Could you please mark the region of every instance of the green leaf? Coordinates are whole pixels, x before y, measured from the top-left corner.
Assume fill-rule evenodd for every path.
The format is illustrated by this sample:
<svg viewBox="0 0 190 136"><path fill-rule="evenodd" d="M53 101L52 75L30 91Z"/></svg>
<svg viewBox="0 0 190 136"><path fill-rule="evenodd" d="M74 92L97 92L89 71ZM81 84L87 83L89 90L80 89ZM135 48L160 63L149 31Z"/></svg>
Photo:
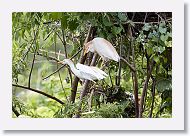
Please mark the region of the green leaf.
<svg viewBox="0 0 190 136"><path fill-rule="evenodd" d="M67 16L63 14L61 18L61 27L64 29L66 29L68 24L67 22L68 16Z"/></svg>
<svg viewBox="0 0 190 136"><path fill-rule="evenodd" d="M167 79L163 78L165 79L158 79L156 86L157 89L160 94L161 91L161 93L165 91L166 90L171 90L172 88L172 83L171 79Z"/></svg>
<svg viewBox="0 0 190 136"><path fill-rule="evenodd" d="M112 31L112 33L116 35L121 33L122 29L121 27L117 27L113 26Z"/></svg>
<svg viewBox="0 0 190 136"><path fill-rule="evenodd" d="M145 31L149 31L151 27L152 26L148 23L145 23L144 27L143 25L143 30Z"/></svg>
<svg viewBox="0 0 190 136"><path fill-rule="evenodd" d="M156 63L160 63L158 62L160 61L158 56L154 56L154 60Z"/></svg>
<svg viewBox="0 0 190 136"><path fill-rule="evenodd" d="M123 13L118 13L118 15L119 19L123 22L127 21L127 16Z"/></svg>
<svg viewBox="0 0 190 136"><path fill-rule="evenodd" d="M106 26L112 26L114 24L107 19L109 18L103 18L103 24Z"/></svg>
<svg viewBox="0 0 190 136"><path fill-rule="evenodd" d="M164 42L168 39L168 35L161 34L163 35L160 36L160 39Z"/></svg>
<svg viewBox="0 0 190 136"><path fill-rule="evenodd" d="M50 16L53 20L57 20L61 18L62 14L61 12L52 12Z"/></svg>
<svg viewBox="0 0 190 136"><path fill-rule="evenodd" d="M77 20L71 20L73 21L69 21L68 25L69 23L68 28L72 31L76 30L77 26L78 28L79 22L78 24Z"/></svg>
<svg viewBox="0 0 190 136"><path fill-rule="evenodd" d="M147 53L149 56L153 54L154 53L153 48L149 47L147 49Z"/></svg>
<svg viewBox="0 0 190 136"><path fill-rule="evenodd" d="M171 32L167 32L167 36L170 37L172 37L172 33Z"/></svg>
<svg viewBox="0 0 190 136"><path fill-rule="evenodd" d="M167 28L161 27L159 27L159 31L161 34L165 34L167 30Z"/></svg>

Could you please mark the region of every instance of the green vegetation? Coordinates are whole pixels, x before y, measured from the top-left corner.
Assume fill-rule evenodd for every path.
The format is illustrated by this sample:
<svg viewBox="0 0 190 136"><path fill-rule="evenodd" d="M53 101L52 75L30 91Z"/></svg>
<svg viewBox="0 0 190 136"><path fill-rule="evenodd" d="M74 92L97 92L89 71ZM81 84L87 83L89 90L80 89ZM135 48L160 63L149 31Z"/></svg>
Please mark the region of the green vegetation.
<svg viewBox="0 0 190 136"><path fill-rule="evenodd" d="M69 118L73 117L90 118L128 118L141 117L146 118L150 117L155 118L168 118L172 117L172 24L171 13L156 13L152 12L148 13L139 12L135 13L79 13L46 12L42 13L30 12L16 12L12 14L12 83L13 87L12 94L12 103L13 117L50 118ZM84 83L80 83L76 77L70 72L69 68L58 63L66 58L72 59L75 64L78 62L89 65L94 54L89 53L84 57L82 52L84 44L95 37L101 37L106 39L111 42L119 54L125 61L122 60L118 63L114 61L109 61L104 71L109 75L105 80L101 80L97 82L87 82L84 88ZM101 68L103 64L102 59L98 56L96 63L96 67ZM84 97L80 96L84 93Z"/></svg>

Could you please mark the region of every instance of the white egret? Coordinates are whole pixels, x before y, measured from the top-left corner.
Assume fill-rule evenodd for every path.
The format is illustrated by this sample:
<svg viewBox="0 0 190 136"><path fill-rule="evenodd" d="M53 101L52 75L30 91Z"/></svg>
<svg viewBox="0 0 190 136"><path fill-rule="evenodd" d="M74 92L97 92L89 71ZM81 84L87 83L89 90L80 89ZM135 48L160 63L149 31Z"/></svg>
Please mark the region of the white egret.
<svg viewBox="0 0 190 136"><path fill-rule="evenodd" d="M69 59L65 59L59 63L66 64L70 67L70 68L74 75L75 75L79 78L82 79L86 79L91 81L95 80L99 80L103 79L108 76L105 72L96 67L92 66L88 66L78 63L76 65L76 67L75 67L73 62Z"/></svg>
<svg viewBox="0 0 190 136"><path fill-rule="evenodd" d="M96 38L95 38L91 41L87 43L86 43L84 51L84 55L90 51L91 52L96 52L101 56L104 61L106 61L110 59L116 61L117 63L120 59L120 57L117 52L113 46L110 42L103 38L98 37Z"/></svg>

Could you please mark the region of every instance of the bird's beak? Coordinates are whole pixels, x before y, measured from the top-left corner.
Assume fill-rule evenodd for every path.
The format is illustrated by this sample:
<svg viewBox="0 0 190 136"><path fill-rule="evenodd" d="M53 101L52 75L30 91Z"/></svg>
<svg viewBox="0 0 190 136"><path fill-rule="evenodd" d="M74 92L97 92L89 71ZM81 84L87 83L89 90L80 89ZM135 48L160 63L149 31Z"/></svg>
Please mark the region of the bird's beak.
<svg viewBox="0 0 190 136"><path fill-rule="evenodd" d="M85 47L83 54L83 56L85 56L87 52L87 49Z"/></svg>
<svg viewBox="0 0 190 136"><path fill-rule="evenodd" d="M63 64L63 62L61 61L59 61L58 64Z"/></svg>

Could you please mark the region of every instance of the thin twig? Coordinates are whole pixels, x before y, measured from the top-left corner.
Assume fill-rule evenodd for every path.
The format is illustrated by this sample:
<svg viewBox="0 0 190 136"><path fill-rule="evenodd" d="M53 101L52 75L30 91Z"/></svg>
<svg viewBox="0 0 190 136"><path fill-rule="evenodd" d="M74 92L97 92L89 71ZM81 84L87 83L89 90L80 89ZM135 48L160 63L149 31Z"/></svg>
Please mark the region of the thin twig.
<svg viewBox="0 0 190 136"><path fill-rule="evenodd" d="M68 103L68 100L65 90L63 86L63 83L61 78L60 71L58 73L61 85L63 91L66 99ZM55 51L55 57L57 57L56 52L56 40L54 38ZM57 64L57 70L58 68L58 62Z"/></svg>
<svg viewBox="0 0 190 136"><path fill-rule="evenodd" d="M20 114L12 105L12 110L14 114L18 117Z"/></svg>
<svg viewBox="0 0 190 136"><path fill-rule="evenodd" d="M111 85L112 88L113 86L113 82L111 78L111 72L110 74L111 69L109 67L108 74L110 79Z"/></svg>
<svg viewBox="0 0 190 136"><path fill-rule="evenodd" d="M39 31L39 27L38 27L35 34L34 33L34 38L30 46L24 55L21 61L24 61L32 46L36 40L38 31Z"/></svg>
<svg viewBox="0 0 190 136"><path fill-rule="evenodd" d="M146 21L147 15L148 15L146 11L145 17L143 22L145 23Z"/></svg>
<svg viewBox="0 0 190 136"><path fill-rule="evenodd" d="M117 80L116 85L119 86L120 86L121 74L121 61L119 61L119 65L118 68L119 66L118 71ZM122 48L121 50L122 47L121 46L123 43L122 44L122 40L121 38L120 48L120 57L122 53Z"/></svg>
<svg viewBox="0 0 190 136"><path fill-rule="evenodd" d="M41 53L37 52L37 55L44 57L50 60L53 60L57 62L61 62L61 61L54 57L45 55Z"/></svg>
<svg viewBox="0 0 190 136"><path fill-rule="evenodd" d="M132 72L133 82L134 91L135 103L135 116L137 119L139 115L139 111L138 96L138 81L136 68L135 59L135 51L134 47L135 49L134 44L134 40L132 32L131 26L127 27L129 28L128 31L128 35L131 41L130 44L131 44L132 54L132 58L134 71Z"/></svg>
<svg viewBox="0 0 190 136"><path fill-rule="evenodd" d="M48 54L55 54L55 52L53 51L48 51L41 49L38 50L43 53L44 52ZM65 54L59 53L56 52L56 55L63 56L61 57L65 58Z"/></svg>
<svg viewBox="0 0 190 136"><path fill-rule="evenodd" d="M35 41L35 46L36 44L35 51L33 57L33 59L31 69L29 75L28 84L29 89L30 88L31 82L31 78L34 65L35 58L36 56L37 50L36 39ZM34 33L34 37L37 37L36 35L38 34L36 33Z"/></svg>
<svg viewBox="0 0 190 136"><path fill-rule="evenodd" d="M64 47L65 54L66 60L68 57L68 55L66 45L66 43L64 31L62 28L62 43ZM71 87L72 85L72 76L71 71L68 67L69 77L70 75ZM59 36L59 35L58 34L58 36ZM60 38L61 40L61 37Z"/></svg>
<svg viewBox="0 0 190 136"><path fill-rule="evenodd" d="M120 56L120 59L126 63L133 72L137 71L135 69L127 60Z"/></svg>
<svg viewBox="0 0 190 136"><path fill-rule="evenodd" d="M152 118L152 114L154 106L155 95L155 91L156 81L153 77L152 79L153 83L152 84L152 90L151 88L152 97L151 108L150 109L149 118Z"/></svg>
<svg viewBox="0 0 190 136"><path fill-rule="evenodd" d="M12 86L13 86L25 89L38 93L43 95L56 101L60 103L60 104L64 104L64 102L55 97L48 94L39 90L28 87L16 84L12 84Z"/></svg>
<svg viewBox="0 0 190 136"><path fill-rule="evenodd" d="M56 27L52 28L52 29L48 34L44 40L45 42L54 31Z"/></svg>

